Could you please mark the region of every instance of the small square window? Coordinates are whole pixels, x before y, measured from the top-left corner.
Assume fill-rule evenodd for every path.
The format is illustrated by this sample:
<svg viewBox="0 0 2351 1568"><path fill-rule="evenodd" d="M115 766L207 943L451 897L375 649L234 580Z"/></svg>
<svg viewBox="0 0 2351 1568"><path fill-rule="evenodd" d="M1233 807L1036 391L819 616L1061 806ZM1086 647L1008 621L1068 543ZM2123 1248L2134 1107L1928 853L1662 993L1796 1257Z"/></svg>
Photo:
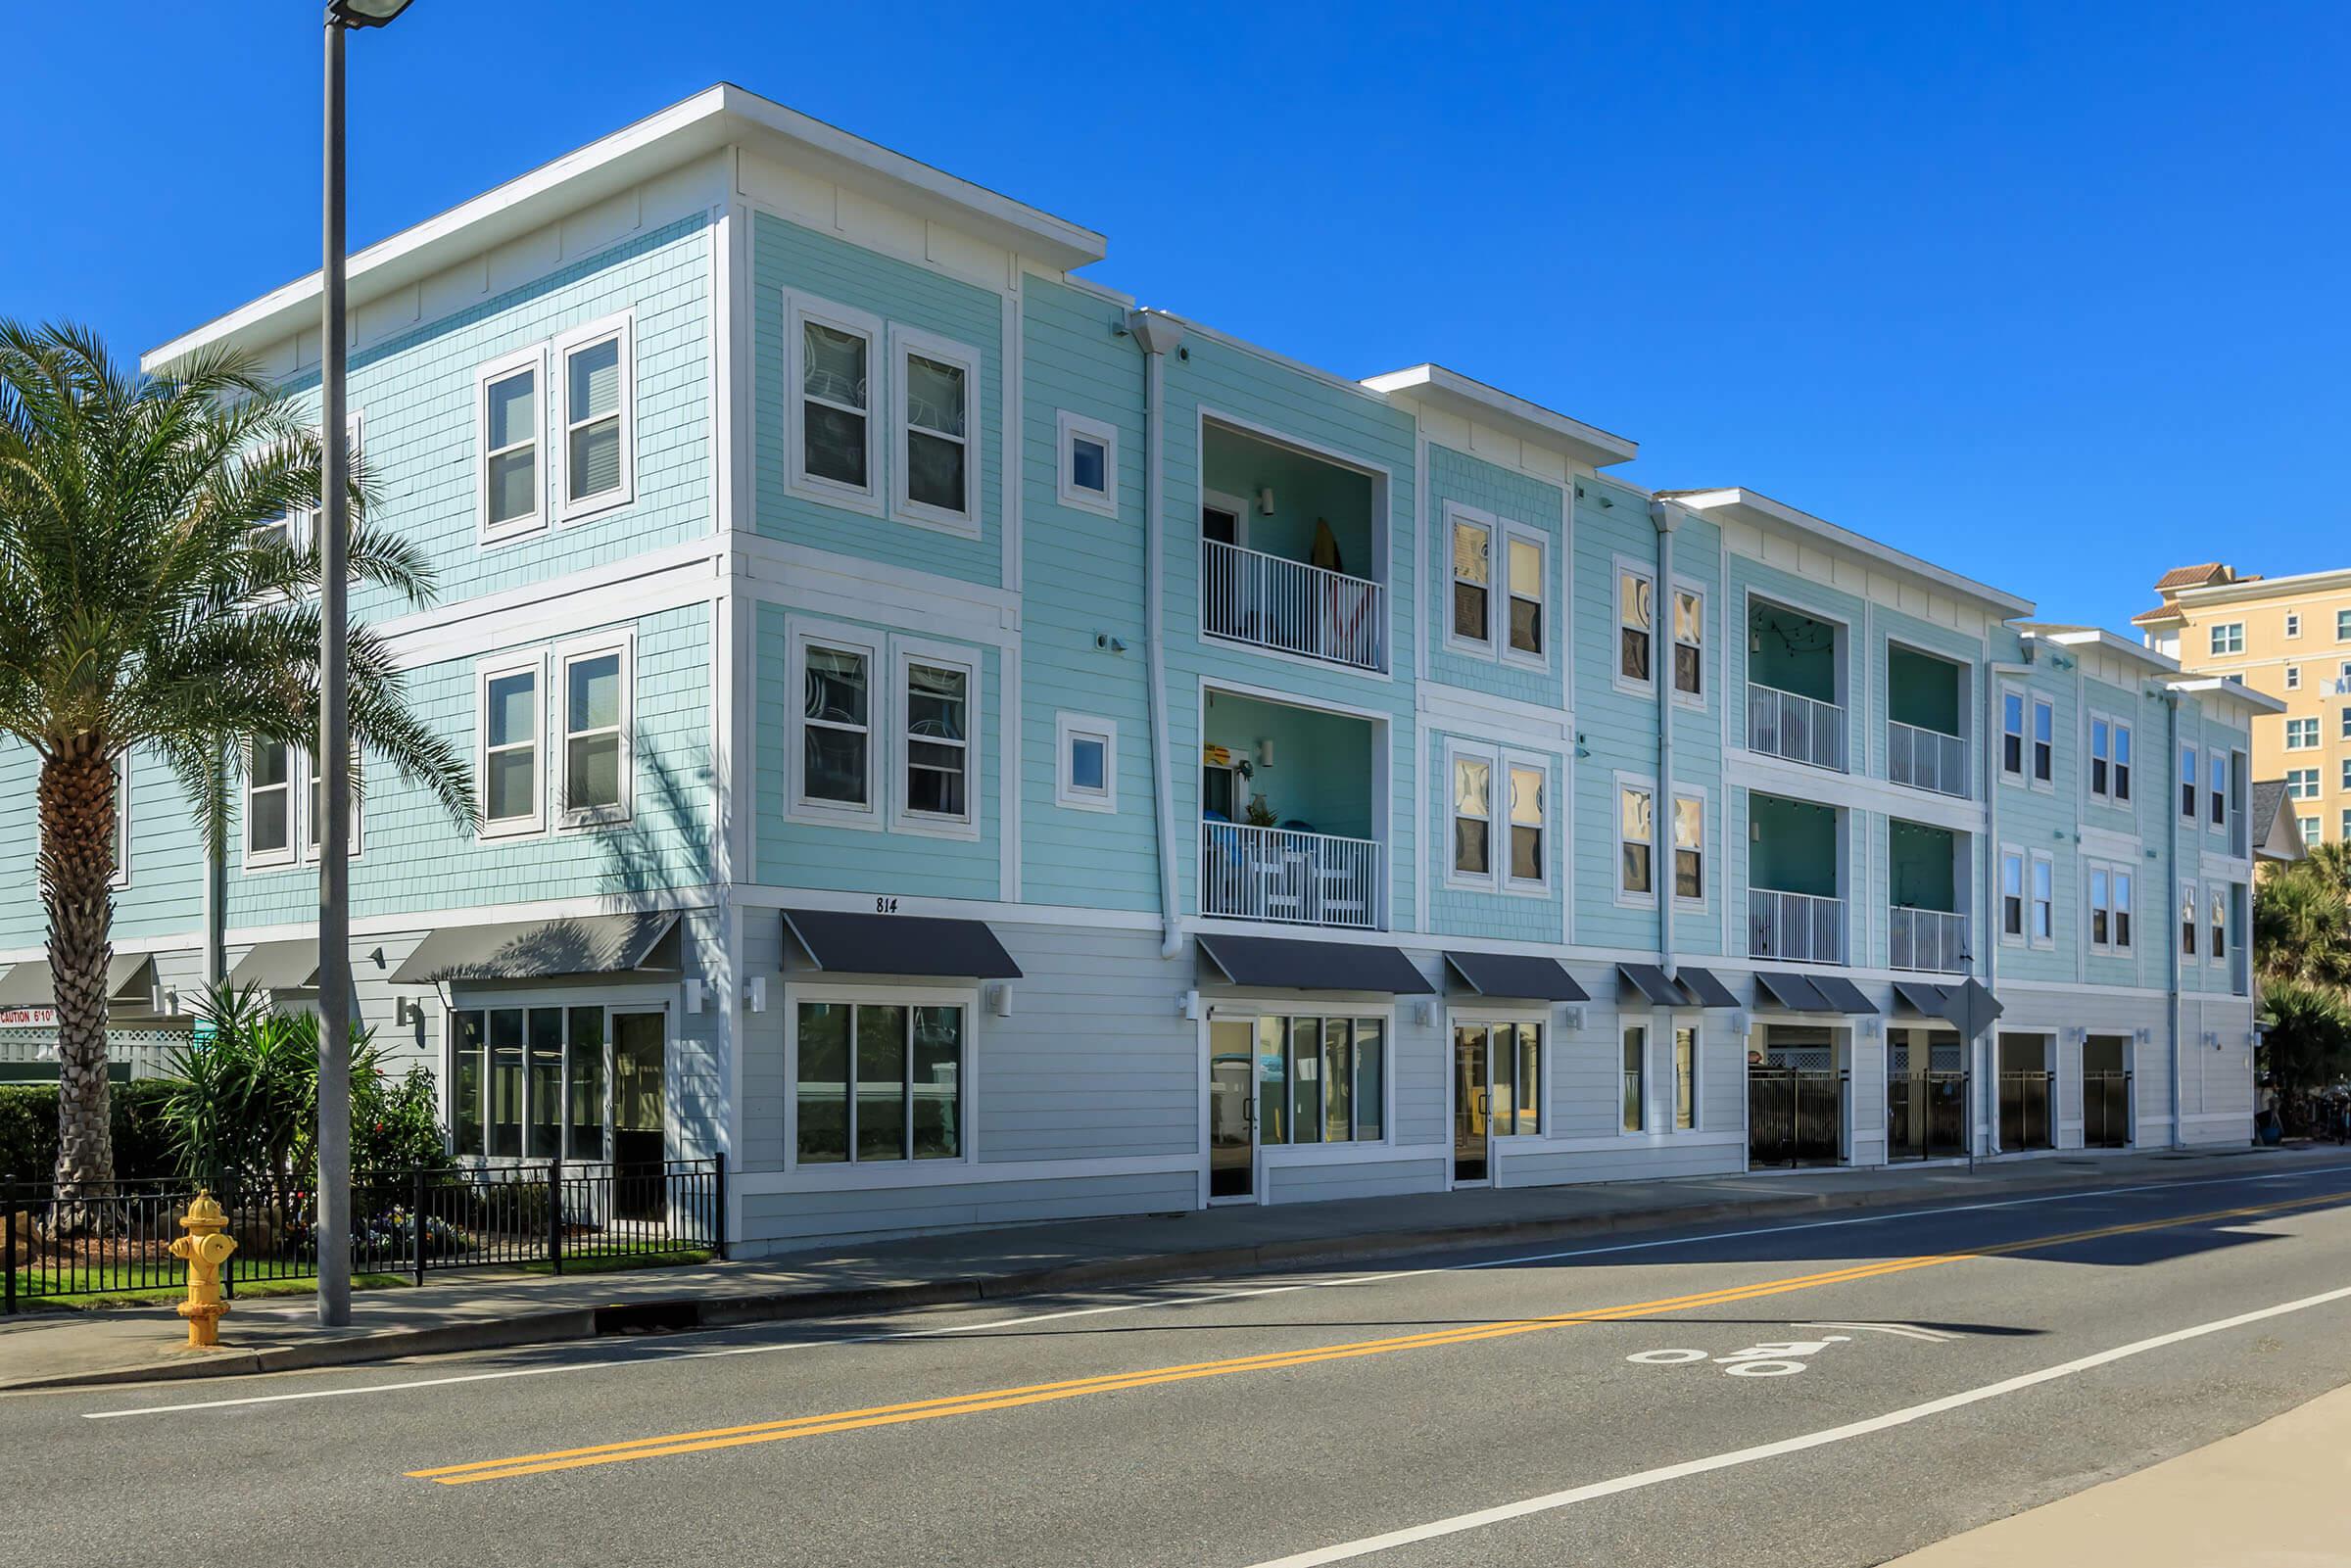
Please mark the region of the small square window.
<svg viewBox="0 0 2351 1568"><path fill-rule="evenodd" d="M1064 409L1058 416L1059 469L1057 499L1063 505L1108 517L1116 517L1119 459L1118 432L1114 425Z"/></svg>
<svg viewBox="0 0 2351 1568"><path fill-rule="evenodd" d="M1055 803L1059 807L1104 812L1116 811L1117 727L1111 720L1067 713L1057 716L1058 756Z"/></svg>

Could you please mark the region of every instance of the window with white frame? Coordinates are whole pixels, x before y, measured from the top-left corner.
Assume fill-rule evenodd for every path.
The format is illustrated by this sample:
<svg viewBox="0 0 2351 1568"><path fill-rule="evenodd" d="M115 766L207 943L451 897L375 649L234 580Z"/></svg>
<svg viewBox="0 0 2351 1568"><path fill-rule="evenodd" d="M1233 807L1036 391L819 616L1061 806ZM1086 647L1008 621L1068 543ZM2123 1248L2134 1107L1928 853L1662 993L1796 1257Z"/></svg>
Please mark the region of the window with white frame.
<svg viewBox="0 0 2351 1568"><path fill-rule="evenodd" d="M535 832L543 826L541 663L532 662L483 670L480 675L478 778L481 794L482 832L486 836Z"/></svg>
<svg viewBox="0 0 2351 1568"><path fill-rule="evenodd" d="M2090 861L2087 865L2089 930L2090 947L2095 951L2121 955L2132 951L2134 875L2130 867Z"/></svg>
<svg viewBox="0 0 2351 1568"><path fill-rule="evenodd" d="M131 838L131 765L128 753L114 758L114 810L110 863L112 867L111 885L118 889L130 884L131 869L129 849Z"/></svg>
<svg viewBox="0 0 2351 1568"><path fill-rule="evenodd" d="M536 349L484 367L477 373L478 530L483 541L496 541L535 530L543 524L545 484L542 465L544 401L540 389L545 356Z"/></svg>
<svg viewBox="0 0 2351 1568"><path fill-rule="evenodd" d="M2284 616L2284 637L2288 639L2297 639L2301 636L2302 626L2302 619L2299 613L2287 612Z"/></svg>
<svg viewBox="0 0 2351 1568"><path fill-rule="evenodd" d="M2284 775L2287 798L2297 800L2318 799L2321 793L2320 770L2315 767L2287 769Z"/></svg>
<svg viewBox="0 0 2351 1568"><path fill-rule="evenodd" d="M1539 661L1547 656L1548 626L1545 612L1547 574L1547 544L1541 537L1512 528L1507 535L1509 616L1507 653Z"/></svg>
<svg viewBox="0 0 2351 1568"><path fill-rule="evenodd" d="M2351 806L2343 809L2340 815L2340 837L2347 842L2351 842Z"/></svg>
<svg viewBox="0 0 2351 1568"><path fill-rule="evenodd" d="M2092 798L2112 805L2126 805L2131 801L2132 782L2132 730L2131 725L2104 715L2093 715L2090 722L2090 752L2089 792Z"/></svg>
<svg viewBox="0 0 2351 1568"><path fill-rule="evenodd" d="M255 739L247 745L244 787L245 864L249 866L290 864L294 857L294 748L281 742Z"/></svg>
<svg viewBox="0 0 2351 1568"><path fill-rule="evenodd" d="M2026 857L2021 850L2003 848L2000 857L2001 935L2003 940L2021 943L2026 939L2027 907L2026 892Z"/></svg>
<svg viewBox="0 0 2351 1568"><path fill-rule="evenodd" d="M870 647L806 638L797 644L800 665L801 732L796 805L816 811L869 813L873 810L875 759L873 698L874 650Z"/></svg>
<svg viewBox="0 0 2351 1568"><path fill-rule="evenodd" d="M2340 713L2339 720L2339 738L2346 739L2351 739L2351 704L2347 704Z"/></svg>
<svg viewBox="0 0 2351 1568"><path fill-rule="evenodd" d="M1628 1025L1622 1028L1620 1066L1620 1130L1631 1135L1645 1131L1647 1123L1646 1065L1647 1029L1641 1025Z"/></svg>
<svg viewBox="0 0 2351 1568"><path fill-rule="evenodd" d="M968 533L978 531L980 356L974 350L929 335L893 326L893 370L897 378L898 408L894 497L897 511L904 519Z"/></svg>
<svg viewBox="0 0 2351 1568"><path fill-rule="evenodd" d="M1673 1030L1674 1103L1674 1126L1677 1131L1698 1129L1698 1030L1693 1026L1677 1025Z"/></svg>
<svg viewBox="0 0 2351 1568"><path fill-rule="evenodd" d="M560 658L561 707L563 718L560 788L563 827L623 822L631 816L633 774L631 719L632 645L566 651Z"/></svg>
<svg viewBox="0 0 2351 1568"><path fill-rule="evenodd" d="M921 822L962 824L973 823L972 796L976 670L972 665L926 653L901 655L904 814Z"/></svg>
<svg viewBox="0 0 2351 1568"><path fill-rule="evenodd" d="M562 515L567 518L583 516L628 502L633 497L633 319L625 316L613 321L597 323L559 340L555 346L563 447Z"/></svg>
<svg viewBox="0 0 2351 1568"><path fill-rule="evenodd" d="M1383 1138L1385 1100L1385 1020L1374 1017L1266 1017L1257 1020L1259 1143L1287 1145L1375 1143Z"/></svg>
<svg viewBox="0 0 2351 1568"><path fill-rule="evenodd" d="M2288 717L2284 723L2284 748L2288 750L2315 749L2320 745L2319 720L2316 716L2306 717Z"/></svg>
<svg viewBox="0 0 2351 1568"><path fill-rule="evenodd" d="M2102 716L2092 716L2089 727L2089 753L2088 789L2092 798L2103 799L2109 797L2111 730L2110 722Z"/></svg>
<svg viewBox="0 0 2351 1568"><path fill-rule="evenodd" d="M2032 855L2032 900L2030 940L2034 946L2051 946L2054 942L2054 860L2049 855L2037 851Z"/></svg>
<svg viewBox="0 0 2351 1568"><path fill-rule="evenodd" d="M2050 699L2037 696L2033 702L2033 782L2036 786L2053 785L2054 719L2054 704Z"/></svg>
<svg viewBox="0 0 2351 1568"><path fill-rule="evenodd" d="M314 859L318 856L324 829L324 790L323 768L306 756L302 760L308 777L305 797L306 830L304 837L308 858ZM347 761L349 792L347 815L347 855L357 857L361 852L362 823L360 751L354 747Z"/></svg>
<svg viewBox="0 0 2351 1568"><path fill-rule="evenodd" d="M1619 893L1643 898L1654 897L1655 815L1653 790L1627 784L1619 787Z"/></svg>
<svg viewBox="0 0 2351 1568"><path fill-rule="evenodd" d="M2225 827L2231 793L2231 756L2215 749L2209 759L2209 821L2214 828Z"/></svg>
<svg viewBox="0 0 2351 1568"><path fill-rule="evenodd" d="M2301 666L2289 663L2283 667L2285 690L2299 689L2302 683L2302 673Z"/></svg>
<svg viewBox="0 0 2351 1568"><path fill-rule="evenodd" d="M1456 641L1487 646L1491 645L1493 523L1479 516L1454 507L1448 511L1451 519L1451 554L1452 607L1449 636Z"/></svg>
<svg viewBox="0 0 2351 1568"><path fill-rule="evenodd" d="M2321 843L2323 835L2322 819L2318 814L2299 816L2297 820L2301 840L2306 847L2315 847Z"/></svg>
<svg viewBox="0 0 2351 1568"><path fill-rule="evenodd" d="M1059 459L1057 499L1064 505L1114 518L1118 512L1118 430L1113 424L1064 409L1058 414L1058 442Z"/></svg>
<svg viewBox="0 0 2351 1568"><path fill-rule="evenodd" d="M1689 902L1703 901L1705 894L1704 864L1704 803L1695 796L1677 794L1674 801L1673 821L1674 834L1674 891L1677 899Z"/></svg>
<svg viewBox="0 0 2351 1568"><path fill-rule="evenodd" d="M1514 885L1538 889L1548 883L1546 794L1546 772L1538 766L1512 761L1508 768L1510 798L1510 855L1507 880Z"/></svg>
<svg viewBox="0 0 2351 1568"><path fill-rule="evenodd" d="M1635 571L1618 568L1616 596L1618 636L1617 676L1620 681L1641 685L1650 684L1653 675L1654 585L1650 577Z"/></svg>
<svg viewBox="0 0 2351 1568"><path fill-rule="evenodd" d="M2026 702L2022 692L2004 688L2001 700L2002 728L2000 770L2004 777L2022 782L2025 774L2026 744Z"/></svg>
<svg viewBox="0 0 2351 1568"><path fill-rule="evenodd" d="M2198 918L2197 885L2191 881L2181 882L2180 896L2179 940L2181 955L2187 957L2196 957L2198 948Z"/></svg>
<svg viewBox="0 0 2351 1568"><path fill-rule="evenodd" d="M2336 611L2335 626L2335 637L2338 641L2351 641L2351 609L2340 609Z"/></svg>
<svg viewBox="0 0 2351 1568"><path fill-rule="evenodd" d="M2345 757L2340 764L2340 776L2338 782L2338 788L2347 794L2351 794L2351 757Z"/></svg>
<svg viewBox="0 0 2351 1568"><path fill-rule="evenodd" d="M2183 746L2180 755L2180 815L2191 824L2198 820L2198 750L2192 746Z"/></svg>
<svg viewBox="0 0 2351 1568"><path fill-rule="evenodd" d="M612 1121L629 1122L648 1054L641 1042L648 1030L657 1041L663 1024L659 1013L559 1004L455 1008L450 1013L444 1082L449 1084L450 1146L456 1155L598 1162L606 1158Z"/></svg>
<svg viewBox="0 0 2351 1568"><path fill-rule="evenodd" d="M1117 810L1117 725L1111 720L1066 713L1057 716L1058 766L1055 804L1075 809L1110 812Z"/></svg>
<svg viewBox="0 0 2351 1568"><path fill-rule="evenodd" d="M1673 594L1674 687L1677 693L1686 697L1703 699L1704 690L1703 660L1704 596L1692 589L1676 588Z"/></svg>
<svg viewBox="0 0 2351 1568"><path fill-rule="evenodd" d="M1483 756L1457 753L1453 759L1453 875L1462 879L1488 880L1492 875L1492 763Z"/></svg>
<svg viewBox="0 0 2351 1568"><path fill-rule="evenodd" d="M2209 902L2210 961L2216 964L2225 964L2229 951L2229 888L2225 885L2216 885L2211 889Z"/></svg>
<svg viewBox="0 0 2351 1568"><path fill-rule="evenodd" d="M788 338L791 381L796 405L790 426L792 487L823 500L873 510L879 498L875 472L880 463L875 424L876 358L882 324L873 316L843 308L795 299L791 302Z"/></svg>
<svg viewBox="0 0 2351 1568"><path fill-rule="evenodd" d="M1494 1022L1463 1019L1454 1023L1456 1059L1488 1063L1485 1119L1489 1135L1496 1137L1539 1136L1543 1117L1543 1023L1526 1021Z"/></svg>
<svg viewBox="0 0 2351 1568"><path fill-rule="evenodd" d="M2232 655L2242 653L2244 646L2244 626L2242 622L2216 623L2209 628L2209 652L2213 655Z"/></svg>
<svg viewBox="0 0 2351 1568"><path fill-rule="evenodd" d="M970 1010L962 1004L801 999L795 1003L793 1049L794 1152L797 1164L888 1164L967 1158L965 1051Z"/></svg>

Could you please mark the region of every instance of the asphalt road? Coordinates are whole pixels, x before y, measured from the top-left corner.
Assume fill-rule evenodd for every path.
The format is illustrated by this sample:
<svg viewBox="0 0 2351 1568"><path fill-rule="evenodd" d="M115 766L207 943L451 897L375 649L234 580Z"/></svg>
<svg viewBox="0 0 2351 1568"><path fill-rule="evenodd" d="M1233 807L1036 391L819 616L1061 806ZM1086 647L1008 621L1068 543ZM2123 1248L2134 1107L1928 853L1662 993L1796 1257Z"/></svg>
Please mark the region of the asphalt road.
<svg viewBox="0 0 2351 1568"><path fill-rule="evenodd" d="M1366 1561L1392 1568L1463 1564L1867 1564L2232 1433L2351 1380L2351 1162L2310 1162L2187 1183L1704 1233L1614 1238L1539 1257L1457 1253L1344 1274L1309 1274L400 1363L367 1369L0 1399L13 1507L0 1558L30 1563L132 1562L187 1554L310 1563L1201 1564Z"/></svg>

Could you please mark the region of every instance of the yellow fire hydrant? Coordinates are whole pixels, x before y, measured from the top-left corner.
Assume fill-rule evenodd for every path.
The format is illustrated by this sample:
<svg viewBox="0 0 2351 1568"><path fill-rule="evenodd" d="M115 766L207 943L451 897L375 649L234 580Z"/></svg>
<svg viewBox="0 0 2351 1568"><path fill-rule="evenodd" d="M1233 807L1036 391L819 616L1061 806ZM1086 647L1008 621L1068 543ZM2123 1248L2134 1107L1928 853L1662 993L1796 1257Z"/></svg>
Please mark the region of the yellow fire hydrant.
<svg viewBox="0 0 2351 1568"><path fill-rule="evenodd" d="M217 1320L231 1309L220 1295L220 1267L238 1247L234 1238L223 1233L227 1224L226 1214L207 1190L201 1190L178 1224L188 1233L169 1243L169 1251L188 1264L188 1300L177 1307L176 1312L188 1321L188 1349L214 1348L217 1345Z"/></svg>

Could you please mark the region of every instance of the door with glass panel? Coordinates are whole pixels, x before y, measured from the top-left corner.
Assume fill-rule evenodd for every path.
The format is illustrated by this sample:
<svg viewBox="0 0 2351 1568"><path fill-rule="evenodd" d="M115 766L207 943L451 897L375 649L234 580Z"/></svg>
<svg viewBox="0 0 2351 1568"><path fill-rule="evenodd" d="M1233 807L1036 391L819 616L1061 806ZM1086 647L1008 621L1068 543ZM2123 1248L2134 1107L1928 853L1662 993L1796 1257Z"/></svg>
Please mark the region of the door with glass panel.
<svg viewBox="0 0 2351 1568"><path fill-rule="evenodd" d="M1265 1152L1276 1146L1374 1143L1384 1141L1387 1023L1377 1017L1268 1016L1245 1021L1212 1021L1208 1069L1210 1200L1268 1201Z"/></svg>
<svg viewBox="0 0 2351 1568"><path fill-rule="evenodd" d="M1255 1087L1256 1023L1247 1020L1211 1022L1207 1075L1209 1166L1209 1197L1211 1201L1253 1200L1257 1193L1257 1097Z"/></svg>
<svg viewBox="0 0 2351 1568"><path fill-rule="evenodd" d="M610 1017L612 1035L612 1151L615 1214L622 1218L660 1219L665 1215L665 1015L659 1011L614 1012Z"/></svg>
<svg viewBox="0 0 2351 1568"><path fill-rule="evenodd" d="M1454 1031L1452 1095L1453 1107L1453 1184L1458 1186L1482 1184L1492 1180L1494 1139L1538 1134L1541 1120L1541 1024L1530 1022L1457 1022Z"/></svg>

